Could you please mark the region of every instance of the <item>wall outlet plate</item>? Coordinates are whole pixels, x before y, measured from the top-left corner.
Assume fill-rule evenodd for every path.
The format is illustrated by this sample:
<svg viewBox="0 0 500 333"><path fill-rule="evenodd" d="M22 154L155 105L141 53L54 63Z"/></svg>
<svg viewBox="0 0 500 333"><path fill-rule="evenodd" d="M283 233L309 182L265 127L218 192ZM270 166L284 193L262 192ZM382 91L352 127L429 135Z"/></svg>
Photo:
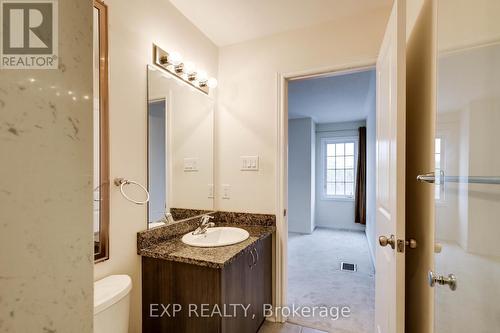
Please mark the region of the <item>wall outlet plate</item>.
<svg viewBox="0 0 500 333"><path fill-rule="evenodd" d="M184 172L194 172L198 171L198 159L196 158L184 158L184 167L183 165Z"/></svg>
<svg viewBox="0 0 500 333"><path fill-rule="evenodd" d="M230 199L231 191L231 186L228 184L222 184L222 199Z"/></svg>

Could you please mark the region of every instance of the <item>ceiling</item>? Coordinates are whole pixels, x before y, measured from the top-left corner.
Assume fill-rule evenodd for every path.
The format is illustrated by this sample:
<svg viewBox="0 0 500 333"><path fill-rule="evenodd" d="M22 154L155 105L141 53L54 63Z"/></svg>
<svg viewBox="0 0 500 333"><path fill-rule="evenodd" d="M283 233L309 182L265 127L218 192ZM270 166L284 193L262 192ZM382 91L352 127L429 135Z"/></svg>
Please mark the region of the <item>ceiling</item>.
<svg viewBox="0 0 500 333"><path fill-rule="evenodd" d="M375 69L366 71L335 76L291 81L288 87L288 106L290 119L311 117L317 123L330 123L354 121L366 119L369 110L375 108Z"/></svg>
<svg viewBox="0 0 500 333"><path fill-rule="evenodd" d="M169 0L173 5L199 29L218 46L224 46L262 37L286 31L298 29L354 15L358 13L390 5L393 0Z"/></svg>

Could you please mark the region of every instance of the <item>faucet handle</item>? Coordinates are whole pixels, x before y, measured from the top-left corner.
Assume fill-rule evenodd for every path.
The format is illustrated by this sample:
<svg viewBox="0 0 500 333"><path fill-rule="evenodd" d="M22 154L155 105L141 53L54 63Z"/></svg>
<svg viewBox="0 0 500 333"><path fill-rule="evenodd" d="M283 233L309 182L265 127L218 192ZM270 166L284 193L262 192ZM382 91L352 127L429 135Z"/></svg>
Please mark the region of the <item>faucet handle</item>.
<svg viewBox="0 0 500 333"><path fill-rule="evenodd" d="M215 217L208 215L203 215L201 218L201 224L203 225L207 223L212 219Z"/></svg>
<svg viewBox="0 0 500 333"><path fill-rule="evenodd" d="M165 212L164 216L167 223L170 224L175 222L173 218L173 215L169 212Z"/></svg>

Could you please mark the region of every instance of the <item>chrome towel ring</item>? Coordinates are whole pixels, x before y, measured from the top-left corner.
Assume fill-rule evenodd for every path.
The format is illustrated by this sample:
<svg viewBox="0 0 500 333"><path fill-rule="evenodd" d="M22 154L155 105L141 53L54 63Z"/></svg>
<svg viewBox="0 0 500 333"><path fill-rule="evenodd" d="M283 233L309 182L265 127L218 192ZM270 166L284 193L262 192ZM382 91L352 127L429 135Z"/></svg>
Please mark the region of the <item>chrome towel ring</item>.
<svg viewBox="0 0 500 333"><path fill-rule="evenodd" d="M139 183L135 181L122 178L115 178L114 183L117 186L119 186L121 194L129 201L135 204L139 205L143 205L149 202L150 196L150 195L148 191L144 186ZM138 186L146 193L146 199L143 201L137 201L129 197L124 191L124 187L125 185L128 185L133 184Z"/></svg>

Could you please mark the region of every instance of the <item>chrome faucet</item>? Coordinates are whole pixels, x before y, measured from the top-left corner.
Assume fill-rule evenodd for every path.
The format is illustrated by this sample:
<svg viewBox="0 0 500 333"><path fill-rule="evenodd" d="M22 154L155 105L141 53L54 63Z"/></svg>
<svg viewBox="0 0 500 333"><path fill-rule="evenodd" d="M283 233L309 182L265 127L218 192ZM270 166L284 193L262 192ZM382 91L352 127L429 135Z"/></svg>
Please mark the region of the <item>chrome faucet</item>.
<svg viewBox="0 0 500 333"><path fill-rule="evenodd" d="M216 226L215 225L215 223L209 221L215 217L208 215L203 215L201 218L198 228L194 231L191 233L194 235L206 234L208 228Z"/></svg>
<svg viewBox="0 0 500 333"><path fill-rule="evenodd" d="M166 224L171 224L175 222L173 218L173 215L171 213L167 212L165 212L164 215L164 219Z"/></svg>

